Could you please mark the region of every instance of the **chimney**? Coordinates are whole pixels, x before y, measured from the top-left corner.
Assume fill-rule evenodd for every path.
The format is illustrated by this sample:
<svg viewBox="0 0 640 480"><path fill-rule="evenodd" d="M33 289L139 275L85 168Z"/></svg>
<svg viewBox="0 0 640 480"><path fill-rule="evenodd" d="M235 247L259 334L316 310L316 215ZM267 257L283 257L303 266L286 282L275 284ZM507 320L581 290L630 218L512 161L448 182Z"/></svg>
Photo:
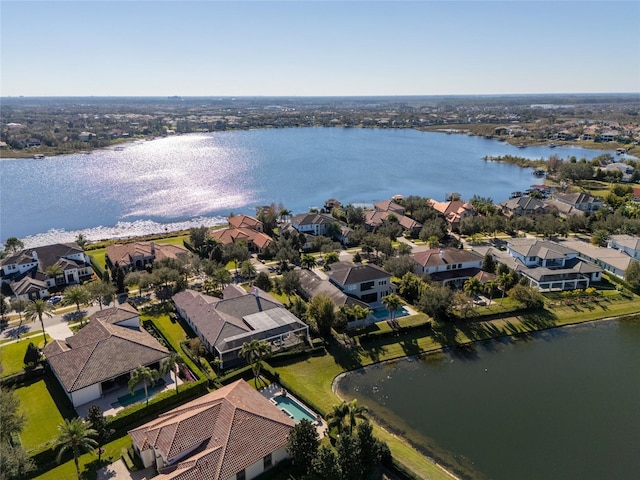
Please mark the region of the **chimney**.
<svg viewBox="0 0 640 480"><path fill-rule="evenodd" d="M442 250L442 249L439 250L439 254L440 258L444 261L445 260L445 256L443 251Z"/></svg>
<svg viewBox="0 0 640 480"><path fill-rule="evenodd" d="M34 251L36 250L32 251L32 257L34 262L38 262L38 255L36 251Z"/></svg>

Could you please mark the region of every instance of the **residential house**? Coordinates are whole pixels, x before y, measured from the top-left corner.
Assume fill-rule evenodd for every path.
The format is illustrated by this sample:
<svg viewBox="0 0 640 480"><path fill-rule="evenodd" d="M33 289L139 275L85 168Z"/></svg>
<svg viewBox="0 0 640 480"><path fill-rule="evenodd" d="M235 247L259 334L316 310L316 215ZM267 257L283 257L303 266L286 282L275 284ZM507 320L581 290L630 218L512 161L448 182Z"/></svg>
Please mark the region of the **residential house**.
<svg viewBox="0 0 640 480"><path fill-rule="evenodd" d="M560 242L565 246L578 252L579 258L585 261L600 267L606 271L623 279L629 266L635 259L622 251L615 248L597 247L587 242L579 240L573 240L567 239Z"/></svg>
<svg viewBox="0 0 640 480"><path fill-rule="evenodd" d="M338 220L329 214L321 213L305 213L301 214L295 215L291 218L291 226L301 233L306 233L318 236L326 236L330 231L331 225L338 223Z"/></svg>
<svg viewBox="0 0 640 480"><path fill-rule="evenodd" d="M64 243L26 249L11 255L2 260L0 264L2 269L2 283L8 285L13 295L28 300L46 297L50 295L50 290L63 288L68 285L74 285L90 279L93 273L89 257L85 254L83 249L74 243ZM50 267L55 267L59 272L54 276L50 276Z"/></svg>
<svg viewBox="0 0 640 480"><path fill-rule="evenodd" d="M630 257L636 259L640 259L640 237L628 235L611 235L608 240L607 245L610 248L618 250L624 253Z"/></svg>
<svg viewBox="0 0 640 480"><path fill-rule="evenodd" d="M127 386L131 373L139 366L148 366L155 369L170 353L154 337L140 327L139 316L128 307L113 307L92 315L88 324L72 336L63 340L54 340L42 350L52 371L70 400L74 406L83 405L99 398L110 391Z"/></svg>
<svg viewBox="0 0 640 480"><path fill-rule="evenodd" d="M78 140L82 142L89 142L96 135L93 133L84 131L78 134Z"/></svg>
<svg viewBox="0 0 640 480"><path fill-rule="evenodd" d="M239 215L229 216L228 221L230 226L239 229L244 228L248 228L254 230L258 232L264 232L264 227L262 222L251 216L242 214L243 215Z"/></svg>
<svg viewBox="0 0 640 480"><path fill-rule="evenodd" d="M273 350L282 349L308 341L308 326L285 308L282 304L265 292L255 287L250 293L235 285L229 285L223 292L223 300L190 290L182 291L173 296L177 313L189 324L208 350L220 359L220 368L227 368L245 362L238 354L244 343L255 339L270 342Z"/></svg>
<svg viewBox="0 0 640 480"><path fill-rule="evenodd" d="M608 131L604 131L600 133L600 140L603 142L611 142L615 140L618 136L619 135L617 131L609 130Z"/></svg>
<svg viewBox="0 0 640 480"><path fill-rule="evenodd" d="M338 262L330 265L329 280L347 295L355 297L369 305L373 309L381 306L382 298L392 292L391 279L391 275L379 267L373 264L356 264L348 262Z"/></svg>
<svg viewBox="0 0 640 480"><path fill-rule="evenodd" d="M342 290L332 283L326 278L322 278L313 271L303 269L299 271L300 286L298 291L305 300L309 301L314 297L320 294L328 295L335 304L337 309L344 306L351 308L357 305L363 308L369 308L368 304L354 297L345 294ZM361 328L376 322L374 315L369 315L367 318L348 322L347 329Z"/></svg>
<svg viewBox="0 0 640 480"><path fill-rule="evenodd" d="M431 280L441 284L459 288L465 281L479 273L482 267L483 257L471 251L453 248L444 248L442 249L431 249L424 251L415 253L411 255L416 264L414 271L418 276L428 275Z"/></svg>
<svg viewBox="0 0 640 480"><path fill-rule="evenodd" d="M246 244L249 252L256 253L260 253L272 243L272 238L261 231L248 227L241 227L237 228L232 226L232 227L214 230L209 233L209 236L219 241L224 245L232 244L242 242ZM262 225L260 222L260 229Z"/></svg>
<svg viewBox="0 0 640 480"><path fill-rule="evenodd" d="M374 204L374 210L369 210L365 212L365 224L369 230L374 231L386 223L394 219L404 230L409 232L413 235L417 235L422 228L422 224L405 215L405 208L391 200L385 200Z"/></svg>
<svg viewBox="0 0 640 480"><path fill-rule="evenodd" d="M147 265L166 258L177 258L182 255L188 255L188 251L184 246L169 244L164 244L153 242L136 242L132 243L111 245L106 248L106 260L108 265L113 266L117 264L126 271L137 270L143 269Z"/></svg>
<svg viewBox="0 0 640 480"><path fill-rule="evenodd" d="M555 192L552 197L553 199L582 211L591 213L601 208L604 204L603 200L594 197L586 193L581 192L567 193Z"/></svg>
<svg viewBox="0 0 640 480"><path fill-rule="evenodd" d="M431 199L427 202L430 206L443 215L446 220L450 225L452 229L456 229L462 220L469 217L473 216L477 213L474 208L470 203L459 200L455 200L440 202Z"/></svg>
<svg viewBox="0 0 640 480"><path fill-rule="evenodd" d="M601 169L608 173L611 172L620 172L622 175L621 180L624 182L630 182L634 173L635 169L631 166L624 163L610 163Z"/></svg>
<svg viewBox="0 0 640 480"><path fill-rule="evenodd" d="M274 404L241 379L160 415L154 420L128 432L135 450L145 467L155 466L159 474L153 478L160 480L251 480L288 457L286 446L295 422Z"/></svg>
<svg viewBox="0 0 640 480"><path fill-rule="evenodd" d="M588 288L590 284L601 280L602 268L598 266L581 260L577 251L557 242L525 238L515 238L507 241L507 250L503 251L490 247L474 247L474 251L482 255L491 254L498 263L504 264L527 279L529 285L540 291L556 291L580 289Z"/></svg>
<svg viewBox="0 0 640 480"><path fill-rule="evenodd" d="M513 216L534 215L545 214L547 210L545 202L541 200L527 196L519 196L510 199L504 202L499 203L498 207L504 215L509 217Z"/></svg>

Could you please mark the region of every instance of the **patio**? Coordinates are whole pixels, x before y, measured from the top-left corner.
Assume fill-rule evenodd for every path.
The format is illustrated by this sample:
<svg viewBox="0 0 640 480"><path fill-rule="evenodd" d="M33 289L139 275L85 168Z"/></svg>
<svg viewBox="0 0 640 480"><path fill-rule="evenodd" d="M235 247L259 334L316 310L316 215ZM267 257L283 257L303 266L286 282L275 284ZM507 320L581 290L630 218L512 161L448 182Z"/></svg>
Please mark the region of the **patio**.
<svg viewBox="0 0 640 480"><path fill-rule="evenodd" d="M111 390L103 395L99 398L85 404L80 405L76 407L77 414L82 417L86 417L89 410L92 405L98 405L105 416L115 415L127 406L143 401L145 401L144 387L140 384L136 386L133 396L127 387L123 387ZM175 389L175 382L170 372L159 379L154 386L147 386L150 400L159 393ZM178 377L178 386L184 383Z"/></svg>

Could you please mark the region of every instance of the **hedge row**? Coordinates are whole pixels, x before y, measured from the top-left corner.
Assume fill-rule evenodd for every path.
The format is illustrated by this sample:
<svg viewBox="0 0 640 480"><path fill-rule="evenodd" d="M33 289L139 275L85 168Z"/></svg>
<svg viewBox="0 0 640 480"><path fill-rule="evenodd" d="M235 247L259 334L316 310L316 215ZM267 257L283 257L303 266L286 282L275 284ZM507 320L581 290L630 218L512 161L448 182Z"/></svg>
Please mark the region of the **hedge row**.
<svg viewBox="0 0 640 480"><path fill-rule="evenodd" d="M20 384L30 383L43 377L45 372L45 368L41 365L34 368L27 369L9 376L0 379L0 385L7 387L12 387L22 385Z"/></svg>
<svg viewBox="0 0 640 480"><path fill-rule="evenodd" d="M363 334L357 337L361 344L388 338L420 331L431 331L432 327L430 321L420 324L402 327L396 330L385 330L387 331L380 330Z"/></svg>

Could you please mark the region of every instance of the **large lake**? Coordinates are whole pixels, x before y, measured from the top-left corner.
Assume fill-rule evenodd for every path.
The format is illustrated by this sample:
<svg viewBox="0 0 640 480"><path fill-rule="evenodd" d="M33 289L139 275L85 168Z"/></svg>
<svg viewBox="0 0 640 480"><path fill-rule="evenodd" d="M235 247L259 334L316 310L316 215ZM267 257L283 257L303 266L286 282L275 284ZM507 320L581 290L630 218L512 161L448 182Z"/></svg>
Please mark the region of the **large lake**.
<svg viewBox="0 0 640 480"><path fill-rule="evenodd" d="M506 200L512 191L525 189L535 182L530 170L481 160L484 156L512 154L534 158L548 158L551 154L591 158L603 152L576 148L530 147L523 149L479 137L392 129L305 128L301 129L270 129L194 134L128 144L120 152L113 149L43 159L7 159L0 161L1 201L0 238L40 235L27 240L30 245L73 240L80 230L90 239L150 233L166 228L172 230L196 225L220 223L230 212L255 214L255 207L276 202L297 213L322 205L327 198L336 198L345 203L368 203L389 198L396 194L425 196L443 200L447 192L459 192L467 200L474 194L491 197L496 202Z"/></svg>
<svg viewBox="0 0 640 480"><path fill-rule="evenodd" d="M425 450L466 471L469 477L499 480L600 480L604 479L633 480L640 478L640 319L591 323L575 327L555 329L535 334L528 340L505 339L477 344L466 352L455 351L379 365L348 374L337 383L343 398L356 398L376 415L420 445Z"/></svg>

